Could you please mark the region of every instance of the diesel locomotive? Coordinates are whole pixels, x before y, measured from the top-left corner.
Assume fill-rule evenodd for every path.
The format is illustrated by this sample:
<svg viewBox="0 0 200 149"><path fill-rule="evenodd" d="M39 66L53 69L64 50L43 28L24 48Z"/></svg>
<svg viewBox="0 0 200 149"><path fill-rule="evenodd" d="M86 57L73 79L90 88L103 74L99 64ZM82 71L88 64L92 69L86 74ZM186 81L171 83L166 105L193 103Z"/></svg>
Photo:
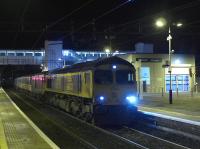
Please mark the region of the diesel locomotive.
<svg viewBox="0 0 200 149"><path fill-rule="evenodd" d="M136 81L135 70L134 66L125 60L115 56L113 57L106 58L80 63L78 63L64 68L38 74L35 74L27 76L23 76L15 79L15 87L18 89L28 93L38 98L44 102L44 104L49 104L61 109L78 117L87 121L93 122L97 124L128 124L135 115L137 111L137 86Z"/></svg>

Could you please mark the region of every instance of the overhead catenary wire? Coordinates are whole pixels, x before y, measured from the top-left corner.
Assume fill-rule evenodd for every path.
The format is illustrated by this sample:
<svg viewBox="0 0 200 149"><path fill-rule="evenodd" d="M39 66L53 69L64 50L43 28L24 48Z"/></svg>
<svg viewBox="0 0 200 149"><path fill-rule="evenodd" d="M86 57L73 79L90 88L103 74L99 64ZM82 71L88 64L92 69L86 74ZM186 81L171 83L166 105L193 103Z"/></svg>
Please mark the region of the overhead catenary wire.
<svg viewBox="0 0 200 149"><path fill-rule="evenodd" d="M194 1L181 5L180 5L169 10L165 10L158 13L156 13L152 15L145 16L141 18L138 18L128 22L120 24L116 26L111 27L110 29L115 29L119 27L124 27L128 25L131 25L139 23L139 21L146 20L144 19L150 18L154 18L158 16L160 14L166 13L175 12L183 10L194 7L200 5L200 1L198 0L199 1ZM146 35L142 35L142 34L138 37L136 38L146 37L152 35L156 35L163 32L164 31L160 31L158 32ZM194 21L196 22L192 22L185 24L183 25L185 26L189 26L194 24L198 24L200 22L198 21ZM117 45L121 45L126 44L134 40L131 40L133 39L123 42L118 42ZM117 33L118 36L123 31L125 30L122 30ZM146 26L150 26L153 24L150 24ZM125 29L127 29L126 27Z"/></svg>
<svg viewBox="0 0 200 149"><path fill-rule="evenodd" d="M89 0L83 4L79 7L73 10L69 13L65 15L57 20L45 26L41 31L41 32L36 40L33 44L31 49L34 49L35 45L36 46L43 36L43 35L47 30L47 29L51 28L57 24L58 23L71 16L75 13L79 11L81 9L85 7L94 1L95 0Z"/></svg>
<svg viewBox="0 0 200 149"><path fill-rule="evenodd" d="M199 4L199 1L194 1L190 2L180 6L178 6L169 10L158 12L161 13L166 12L177 11L184 10L184 9L193 7ZM151 18L158 15L158 13L152 15L148 16L150 15L140 18L136 19L132 21L127 22L113 27L111 27L111 29L114 28L118 27L123 26L129 25L137 23L141 20L143 20L147 18ZM117 9L119 9L117 8L122 6L117 6L119 7L110 10L95 18L94 20L96 21L106 15L112 12ZM74 33L77 32L91 24L94 21L92 20L87 23L78 28L79 29L74 30L73 34ZM41 34L36 41L33 47L31 48L34 48L41 39L42 35ZM69 35L71 34L69 33L65 33L67 34L58 39L59 40L63 39ZM51 24L54 26L55 26L58 22L56 21ZM61 19L60 17L60 21L64 20L65 18L66 17L62 17ZM41 33L42 34L47 30L45 29L43 29ZM49 26L50 29L51 25L46 25L48 26L45 28L49 28L47 27ZM123 3L127 3L130 1L127 1ZM120 35L120 32L119 33Z"/></svg>
<svg viewBox="0 0 200 149"><path fill-rule="evenodd" d="M18 28L19 28L16 33L13 41L13 45L15 48L15 44L17 40L20 30L24 31L23 30L23 26L22 28L23 24L25 15L29 7L31 0L27 0L26 4L24 8L21 16L18 24Z"/></svg>
<svg viewBox="0 0 200 149"><path fill-rule="evenodd" d="M115 7L105 12L101 15L100 15L95 18L94 18L85 24L80 27L76 30L75 29L74 33L77 32L86 27L95 21L96 21L107 15L120 8L130 2L132 1L130 0L126 0L126 1L122 3L119 5L118 5ZM65 35L59 38L58 40L62 40L66 37L70 35L71 34L66 34L68 35Z"/></svg>
<svg viewBox="0 0 200 149"><path fill-rule="evenodd" d="M88 1L76 9L75 9L69 13L55 21L56 22L53 22L45 27L47 28L45 29L48 29L54 26L58 23L62 21L68 17L72 15L81 9L85 7L90 4L90 3L94 1L95 0L90 0Z"/></svg>
<svg viewBox="0 0 200 149"><path fill-rule="evenodd" d="M124 23L110 28L111 30L118 27L123 26L134 24L138 23L139 21L144 20L148 18L154 18L160 14L165 13L174 12L182 10L189 8L194 7L200 4L199 2L200 2L200 1L194 1L188 3L181 5L180 5L169 10L162 11L149 16L150 15L141 18L135 19L135 20ZM99 16L94 19L96 21L106 15L110 13L119 8L130 1L127 1L123 3L115 8L112 9ZM74 31L74 33L77 32L91 24L94 21L92 20L87 23L83 25ZM66 37L70 35L71 34L66 34L68 35L65 35L58 39L58 40L62 40ZM154 33L151 35L159 34L157 33L158 32ZM120 34L122 31L121 29L121 31L116 34ZM129 42L133 40L128 40ZM126 42L128 41L124 42L122 43L128 43ZM150 36L150 34L146 35L149 36ZM149 26L152 25L151 23ZM121 45L120 43L117 44ZM141 36L139 37L140 39L141 37ZM159 33L161 33L160 31ZM143 36L145 35L141 35Z"/></svg>
<svg viewBox="0 0 200 149"><path fill-rule="evenodd" d="M136 24L137 23L140 21L144 20L148 18L154 18L161 14L166 13L174 12L183 10L189 8L196 7L194 6L200 5L200 1L199 0L195 1L197 0L181 5L168 10L164 10L160 12L156 13L152 15L148 15L140 18L135 19L131 21L126 22L109 28L111 29L115 29L119 27Z"/></svg>

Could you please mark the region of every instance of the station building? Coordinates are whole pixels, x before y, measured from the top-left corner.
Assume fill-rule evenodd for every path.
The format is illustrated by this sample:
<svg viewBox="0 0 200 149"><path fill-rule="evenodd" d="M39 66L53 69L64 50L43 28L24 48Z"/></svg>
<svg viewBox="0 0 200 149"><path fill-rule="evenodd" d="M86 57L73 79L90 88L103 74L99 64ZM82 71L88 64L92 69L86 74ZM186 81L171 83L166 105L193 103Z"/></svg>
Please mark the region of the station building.
<svg viewBox="0 0 200 149"><path fill-rule="evenodd" d="M169 67L167 66L168 62L168 59L169 55L167 54L140 54L134 53L136 54L128 54L120 55L120 57L128 61L134 65L136 69L136 79L138 83L138 90L141 92L153 93L157 93L168 92L168 91L170 87L170 80ZM175 92L188 92L196 90L195 66L195 59L194 55L173 54L172 56L171 54L172 59L171 60L171 75L172 91Z"/></svg>
<svg viewBox="0 0 200 149"><path fill-rule="evenodd" d="M136 69L136 77L138 84L138 91L140 92L153 93L161 93L168 92L170 88L170 84L169 63L169 54L158 54L154 53L153 45L151 44L137 43L135 46L135 53L129 54L120 55L120 57L128 61L134 65ZM174 54L172 51L171 56L171 83L172 91L175 92L184 92L197 91L196 75L195 68L195 57L194 55L182 54Z"/></svg>

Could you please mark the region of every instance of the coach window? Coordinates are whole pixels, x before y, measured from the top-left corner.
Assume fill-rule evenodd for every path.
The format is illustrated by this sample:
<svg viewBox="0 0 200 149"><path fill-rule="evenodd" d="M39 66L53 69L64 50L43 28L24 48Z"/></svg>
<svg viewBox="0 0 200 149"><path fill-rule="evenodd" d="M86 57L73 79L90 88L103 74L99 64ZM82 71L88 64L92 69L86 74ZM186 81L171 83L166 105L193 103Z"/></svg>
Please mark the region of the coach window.
<svg viewBox="0 0 200 149"><path fill-rule="evenodd" d="M120 84L128 84L131 83L129 84L134 83L134 73L132 71L128 70L120 70L116 71L116 82Z"/></svg>
<svg viewBox="0 0 200 149"><path fill-rule="evenodd" d="M95 83L100 84L109 84L113 82L113 76L112 71L108 70L96 70L94 74L94 77Z"/></svg>

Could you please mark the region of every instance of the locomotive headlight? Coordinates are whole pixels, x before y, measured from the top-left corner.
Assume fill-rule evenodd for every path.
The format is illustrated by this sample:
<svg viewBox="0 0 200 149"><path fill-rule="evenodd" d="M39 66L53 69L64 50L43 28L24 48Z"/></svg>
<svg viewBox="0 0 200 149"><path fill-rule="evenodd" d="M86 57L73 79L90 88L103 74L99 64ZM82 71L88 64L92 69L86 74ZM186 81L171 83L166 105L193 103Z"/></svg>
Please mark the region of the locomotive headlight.
<svg viewBox="0 0 200 149"><path fill-rule="evenodd" d="M100 101L104 101L105 97L104 99L104 96L100 96L99 99Z"/></svg>
<svg viewBox="0 0 200 149"><path fill-rule="evenodd" d="M135 104L137 102L137 98L134 96L127 96L126 99L130 104Z"/></svg>
<svg viewBox="0 0 200 149"><path fill-rule="evenodd" d="M112 68L115 69L118 67L115 65L113 65Z"/></svg>

